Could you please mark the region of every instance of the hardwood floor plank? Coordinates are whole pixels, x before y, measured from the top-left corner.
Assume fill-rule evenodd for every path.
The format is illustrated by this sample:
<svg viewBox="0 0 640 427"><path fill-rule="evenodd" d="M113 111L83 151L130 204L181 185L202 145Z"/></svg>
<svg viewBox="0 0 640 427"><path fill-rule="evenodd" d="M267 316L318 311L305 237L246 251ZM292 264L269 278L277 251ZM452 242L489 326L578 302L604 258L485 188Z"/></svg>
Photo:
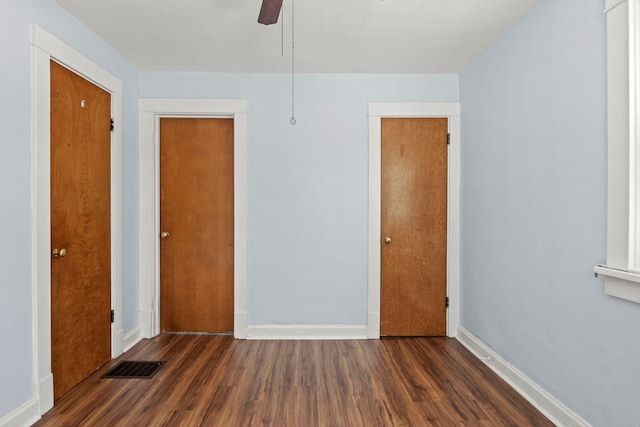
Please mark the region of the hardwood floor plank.
<svg viewBox="0 0 640 427"><path fill-rule="evenodd" d="M35 426L291 426L367 426L550 426L554 425L458 342L448 338L387 338L379 340L313 341L251 341L216 335L164 334L150 340L144 340L120 358L110 362L58 401ZM153 379L103 379L99 377L120 360L166 360L165 364Z"/></svg>

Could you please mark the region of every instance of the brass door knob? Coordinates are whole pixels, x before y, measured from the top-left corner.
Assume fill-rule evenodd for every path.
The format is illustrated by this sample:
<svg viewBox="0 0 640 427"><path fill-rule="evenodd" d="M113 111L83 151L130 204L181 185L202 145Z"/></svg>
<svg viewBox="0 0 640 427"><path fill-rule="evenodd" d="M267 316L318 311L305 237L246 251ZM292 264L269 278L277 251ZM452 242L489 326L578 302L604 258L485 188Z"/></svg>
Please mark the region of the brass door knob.
<svg viewBox="0 0 640 427"><path fill-rule="evenodd" d="M63 249L54 248L52 254L53 258L65 257L66 255L66 249L62 248Z"/></svg>
<svg viewBox="0 0 640 427"><path fill-rule="evenodd" d="M392 241L391 237L387 236L388 237L385 237L384 241L386 244L390 244Z"/></svg>
<svg viewBox="0 0 640 427"><path fill-rule="evenodd" d="M162 233L161 231L160 237L163 239L167 239L165 238L169 237L169 232L165 231L164 231Z"/></svg>

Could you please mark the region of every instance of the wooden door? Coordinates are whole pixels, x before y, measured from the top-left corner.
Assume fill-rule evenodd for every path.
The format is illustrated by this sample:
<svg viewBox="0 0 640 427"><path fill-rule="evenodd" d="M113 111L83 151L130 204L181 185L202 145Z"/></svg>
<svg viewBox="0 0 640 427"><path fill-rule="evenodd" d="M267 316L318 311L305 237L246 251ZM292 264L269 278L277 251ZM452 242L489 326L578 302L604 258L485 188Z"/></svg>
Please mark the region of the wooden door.
<svg viewBox="0 0 640 427"><path fill-rule="evenodd" d="M111 267L110 186L111 96L107 92L55 62L51 62L51 126L50 130L51 188L51 321L52 367L55 399L59 398L110 359L111 355Z"/></svg>
<svg viewBox="0 0 640 427"><path fill-rule="evenodd" d="M160 123L160 213L161 233L160 256L160 329L165 332L233 332L234 296L234 202L233 119L203 118L161 118Z"/></svg>
<svg viewBox="0 0 640 427"><path fill-rule="evenodd" d="M447 194L447 144L448 124L446 118L422 119L382 119L381 230L381 336L442 336L446 334Z"/></svg>

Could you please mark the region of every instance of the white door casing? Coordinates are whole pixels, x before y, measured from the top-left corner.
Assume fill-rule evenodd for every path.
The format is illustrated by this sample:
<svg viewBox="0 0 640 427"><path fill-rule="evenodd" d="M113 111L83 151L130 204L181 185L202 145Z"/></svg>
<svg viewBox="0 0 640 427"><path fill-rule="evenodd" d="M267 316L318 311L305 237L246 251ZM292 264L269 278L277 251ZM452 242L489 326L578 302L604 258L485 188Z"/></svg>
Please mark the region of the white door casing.
<svg viewBox="0 0 640 427"><path fill-rule="evenodd" d="M111 330L111 357L115 358L123 352L122 299L122 92L122 82L79 53L38 26L33 24L32 33L33 75L34 81L32 108L32 183L33 221L32 239L33 253L33 334L35 391L39 414L43 414L53 406L53 379L51 365L51 258L50 249L51 229L50 206L50 61L54 60L75 72L111 94L112 114L115 125L111 138L111 303L115 315Z"/></svg>
<svg viewBox="0 0 640 427"><path fill-rule="evenodd" d="M159 118L164 117L221 117L234 119L234 338L243 339L247 337L247 301L246 297L247 279L247 100L177 99L140 99L140 221L139 226L140 250L139 257L140 291L139 295L140 331L142 337L150 338L160 333L160 314L159 299L160 285L159 268L160 264L159 249L160 220L159 193L160 189L159 170Z"/></svg>
<svg viewBox="0 0 640 427"><path fill-rule="evenodd" d="M448 118L450 139L448 161L447 263L447 293L449 300L449 306L447 312L447 336L454 337L457 332L459 321L459 245L460 201L460 108L459 103L369 103L369 159L368 232L368 298L367 337L373 339L380 338L380 310L381 278L380 270L381 262L380 240L381 236L381 118Z"/></svg>

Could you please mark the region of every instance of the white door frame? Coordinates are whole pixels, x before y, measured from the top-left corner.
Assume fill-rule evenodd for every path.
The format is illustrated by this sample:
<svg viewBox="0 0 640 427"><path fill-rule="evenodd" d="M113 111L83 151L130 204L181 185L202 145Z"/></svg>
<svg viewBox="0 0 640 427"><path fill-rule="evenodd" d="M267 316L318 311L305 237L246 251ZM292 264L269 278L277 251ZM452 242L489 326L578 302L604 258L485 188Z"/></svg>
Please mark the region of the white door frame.
<svg viewBox="0 0 640 427"><path fill-rule="evenodd" d="M372 339L380 338L380 321L381 251L380 247L381 229L381 119L389 117L402 118L448 118L450 140L448 156L448 210L447 233L447 294L449 298L449 306L447 310L447 336L454 337L457 332L459 321L459 251L460 191L460 103L369 103L369 178L368 215L368 303L367 336Z"/></svg>
<svg viewBox="0 0 640 427"><path fill-rule="evenodd" d="M111 306L116 313L111 328L111 357L115 358L123 352L122 301L122 82L79 53L38 26L33 24L32 31L33 78L32 127L32 186L33 220L32 242L33 250L33 331L35 391L39 413L43 414L53 406L53 379L51 363L51 265L50 170L50 60L54 60L111 93L111 111L116 125L111 137Z"/></svg>
<svg viewBox="0 0 640 427"><path fill-rule="evenodd" d="M244 339L247 335L247 301L246 297L247 279L247 100L179 99L140 99L140 127L141 131L140 154L140 281L140 292L139 296L141 336L150 338L160 333L160 310L159 303L160 281L160 253L159 249L160 217L159 194L160 189L159 168L159 118L164 117L222 117L234 119L234 338Z"/></svg>

